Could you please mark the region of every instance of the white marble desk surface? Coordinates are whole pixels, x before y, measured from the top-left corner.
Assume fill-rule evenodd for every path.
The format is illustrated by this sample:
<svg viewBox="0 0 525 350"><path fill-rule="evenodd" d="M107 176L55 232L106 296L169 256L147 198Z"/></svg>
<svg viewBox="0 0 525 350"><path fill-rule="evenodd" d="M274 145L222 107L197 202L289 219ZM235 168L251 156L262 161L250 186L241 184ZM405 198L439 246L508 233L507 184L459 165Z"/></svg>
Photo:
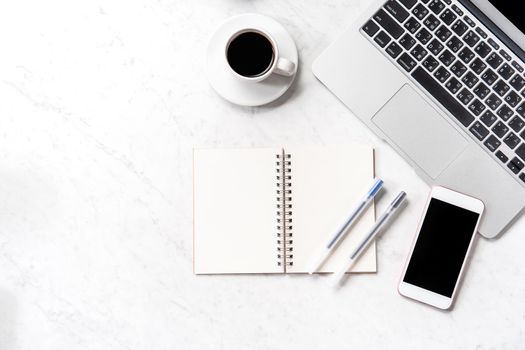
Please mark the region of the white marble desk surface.
<svg viewBox="0 0 525 350"><path fill-rule="evenodd" d="M314 349L324 348L371 349L523 349L525 338L525 219L521 218L507 234L493 243L480 238L454 312L440 312L400 297L395 289L428 189L403 160L370 132L314 78L309 68L314 57L370 2L365 0L303 1L238 0L206 1L161 0L157 1L4 1L0 6L0 310L0 350L29 349ZM349 142L372 143L377 149L377 173L385 179L392 193L404 188L410 196L410 207L378 243L379 274L354 276L343 290L334 293L327 285L327 279L302 276L227 276L197 277L192 274L192 146L272 146L286 144L336 144ZM258 12L275 17L293 34L300 52L301 68L298 81L287 98L264 108L239 108L223 101L208 85L204 71L204 54L208 37L224 18L246 12Z"/></svg>

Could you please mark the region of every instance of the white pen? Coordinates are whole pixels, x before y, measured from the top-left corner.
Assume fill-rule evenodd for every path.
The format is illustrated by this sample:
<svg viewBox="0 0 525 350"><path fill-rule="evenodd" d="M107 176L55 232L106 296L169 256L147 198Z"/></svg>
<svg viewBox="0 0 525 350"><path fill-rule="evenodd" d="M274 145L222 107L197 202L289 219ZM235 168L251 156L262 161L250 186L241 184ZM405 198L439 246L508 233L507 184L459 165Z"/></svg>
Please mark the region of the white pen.
<svg viewBox="0 0 525 350"><path fill-rule="evenodd" d="M338 285L341 281L346 272L350 269L359 258L363 252L365 252L369 245L385 225L390 221L394 214L406 197L406 193L402 191L398 195L393 201L383 214L378 219L365 237L355 249L351 254L349 258L345 263L343 267L333 276L333 281L334 285Z"/></svg>
<svg viewBox="0 0 525 350"><path fill-rule="evenodd" d="M342 224L325 246L324 245L311 262L307 270L309 274L315 273L328 257L336 246L339 241L343 239L351 225L355 222L368 206L379 191L383 187L383 182L380 178L375 178L374 183L367 193L358 204L350 215Z"/></svg>

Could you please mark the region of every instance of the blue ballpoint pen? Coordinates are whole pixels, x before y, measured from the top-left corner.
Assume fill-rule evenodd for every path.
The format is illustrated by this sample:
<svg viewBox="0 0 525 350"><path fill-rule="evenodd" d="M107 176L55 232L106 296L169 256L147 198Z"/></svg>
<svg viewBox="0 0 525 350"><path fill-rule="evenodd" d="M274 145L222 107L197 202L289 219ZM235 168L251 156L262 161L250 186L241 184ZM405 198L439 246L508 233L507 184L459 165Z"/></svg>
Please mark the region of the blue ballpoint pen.
<svg viewBox="0 0 525 350"><path fill-rule="evenodd" d="M310 264L308 270L309 275L316 272L325 261L337 245L337 243L343 239L349 230L350 226L357 221L360 216L372 201L383 185L383 181L378 178L374 179L374 183L367 193L358 204L350 215L342 224L325 246L319 251Z"/></svg>

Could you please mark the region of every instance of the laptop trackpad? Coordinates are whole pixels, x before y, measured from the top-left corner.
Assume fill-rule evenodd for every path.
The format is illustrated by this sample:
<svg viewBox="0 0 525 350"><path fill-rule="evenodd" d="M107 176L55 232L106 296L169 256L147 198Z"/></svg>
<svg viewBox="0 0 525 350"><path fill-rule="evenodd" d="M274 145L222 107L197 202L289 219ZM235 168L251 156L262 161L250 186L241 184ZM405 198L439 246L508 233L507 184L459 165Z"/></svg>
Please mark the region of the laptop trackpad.
<svg viewBox="0 0 525 350"><path fill-rule="evenodd" d="M409 85L404 85L375 115L371 121L398 147L421 168L429 176L434 179L464 151L468 144L467 140L460 134L429 104Z"/></svg>

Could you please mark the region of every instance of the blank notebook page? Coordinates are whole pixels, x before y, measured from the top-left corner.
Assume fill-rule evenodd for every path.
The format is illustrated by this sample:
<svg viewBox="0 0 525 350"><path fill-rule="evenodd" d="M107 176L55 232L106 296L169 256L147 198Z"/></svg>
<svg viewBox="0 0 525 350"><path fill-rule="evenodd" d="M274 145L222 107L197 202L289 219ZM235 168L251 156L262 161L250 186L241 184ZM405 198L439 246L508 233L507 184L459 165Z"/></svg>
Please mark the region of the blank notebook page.
<svg viewBox="0 0 525 350"><path fill-rule="evenodd" d="M373 148L359 145L345 146L306 148L285 148L285 153L290 154L291 158L292 207L293 265L286 268L287 272L307 272L310 261L317 253L320 248L326 245L341 223L345 221L357 203L366 193L373 182L374 174L374 161ZM350 254L374 223L374 205L371 205L349 232L344 240L318 272L333 272L339 270ZM353 267L352 272L376 272L376 265L375 242Z"/></svg>
<svg viewBox="0 0 525 350"><path fill-rule="evenodd" d="M278 265L276 218L276 154L282 154L282 149L206 149L194 150L194 273L199 274L228 273L283 273L284 267Z"/></svg>

